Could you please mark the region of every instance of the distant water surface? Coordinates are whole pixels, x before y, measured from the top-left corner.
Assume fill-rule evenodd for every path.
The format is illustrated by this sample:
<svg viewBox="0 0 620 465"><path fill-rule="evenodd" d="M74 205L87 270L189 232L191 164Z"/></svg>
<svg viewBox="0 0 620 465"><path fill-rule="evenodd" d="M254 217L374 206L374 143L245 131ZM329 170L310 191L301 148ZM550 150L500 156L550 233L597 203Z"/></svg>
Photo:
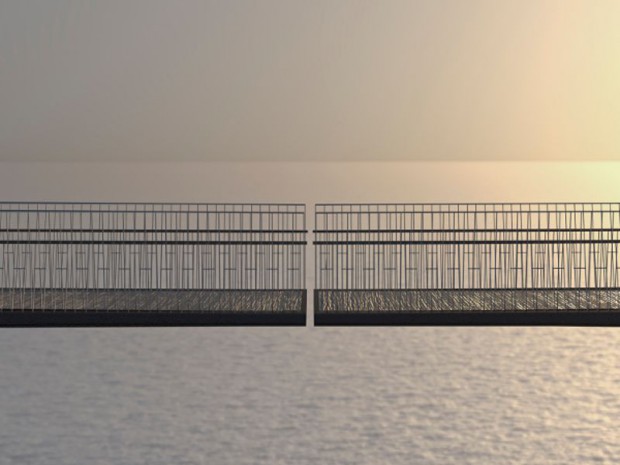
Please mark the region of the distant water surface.
<svg viewBox="0 0 620 465"><path fill-rule="evenodd" d="M150 464L440 464L612 464L620 462L620 330L591 328L211 328L89 329L0 329L0 464Z"/></svg>

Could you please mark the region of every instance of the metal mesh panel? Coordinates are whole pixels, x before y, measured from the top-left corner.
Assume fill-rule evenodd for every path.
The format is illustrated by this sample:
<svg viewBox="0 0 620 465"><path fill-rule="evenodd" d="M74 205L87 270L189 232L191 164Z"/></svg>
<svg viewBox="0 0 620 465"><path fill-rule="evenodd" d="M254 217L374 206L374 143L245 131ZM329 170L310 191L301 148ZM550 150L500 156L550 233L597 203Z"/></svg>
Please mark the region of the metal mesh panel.
<svg viewBox="0 0 620 465"><path fill-rule="evenodd" d="M301 308L300 296L290 292L305 289L305 206L296 204L183 204L139 203L0 203L0 310L46 309L212 309L221 307L223 301L230 301L229 308L278 309L294 304ZM230 291L245 296L232 303ZM265 291L275 291L267 299Z"/></svg>
<svg viewBox="0 0 620 465"><path fill-rule="evenodd" d="M620 308L618 243L620 236L620 203L513 203L507 204L318 204L315 211L315 250L316 288L320 291L376 291L360 299L344 292L318 295L319 307L326 310L352 308L373 311L382 308L393 310L446 310L604 308Z"/></svg>

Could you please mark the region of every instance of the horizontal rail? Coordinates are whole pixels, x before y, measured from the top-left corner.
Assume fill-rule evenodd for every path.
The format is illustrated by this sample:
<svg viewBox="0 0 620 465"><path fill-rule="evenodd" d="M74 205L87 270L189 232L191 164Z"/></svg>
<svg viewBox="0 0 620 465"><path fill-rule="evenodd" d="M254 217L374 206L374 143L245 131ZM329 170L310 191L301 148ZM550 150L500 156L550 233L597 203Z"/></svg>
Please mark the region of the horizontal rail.
<svg viewBox="0 0 620 465"><path fill-rule="evenodd" d="M540 213L549 214L576 213L617 213L619 209L604 209L600 208L594 209L569 209L563 210L533 209L514 209L510 210L506 209L460 209L435 210L427 209L429 210L362 210L321 210L316 212L316 214L323 215L340 215L345 214L354 215L358 214L362 215L375 214L418 214L489 214L536 214ZM378 205L378 207L385 207L389 205ZM428 205L430 209L436 205ZM437 206L443 205L439 203Z"/></svg>
<svg viewBox="0 0 620 465"><path fill-rule="evenodd" d="M307 290L304 288L298 288L276 289L269 288L245 289L229 289L202 287L198 289L156 288L151 288L137 287L133 288L127 287L107 288L103 287L95 288L83 288L77 287L73 288L49 287L15 288L7 287L0 287L0 292L6 291L19 292L55 292L64 291L68 292L79 291L102 292L130 291L141 292L168 292L172 293L177 292L212 292L237 294L248 293L270 293L286 291L287 292L301 292Z"/></svg>
<svg viewBox="0 0 620 465"><path fill-rule="evenodd" d="M438 229L428 228L424 229L419 228L415 229L331 229L313 230L314 233L321 234L345 234L368 233L491 233L498 234L510 232L522 233L553 232L616 232L620 233L620 228L517 228L485 229L481 228L475 229Z"/></svg>
<svg viewBox="0 0 620 465"><path fill-rule="evenodd" d="M209 240L211 241L187 240L38 240L1 240L0 244L26 245L30 244L35 245L44 245L48 244L61 245L119 245L292 245L297 244L302 245L307 244L307 241L258 240L254 241L249 240L243 241Z"/></svg>
<svg viewBox="0 0 620 465"><path fill-rule="evenodd" d="M459 293L457 292L483 291L487 292L498 291L498 292L505 291L582 291L586 292L609 291L620 291L620 287L526 287L513 287L491 288L478 287L476 288L425 288L421 289L411 288L375 288L371 289L365 288L337 289L339 288L330 289L328 288L316 290L323 291L328 291L334 293L362 292L422 292L433 291L452 292Z"/></svg>
<svg viewBox="0 0 620 465"><path fill-rule="evenodd" d="M298 210L294 211L274 210L216 210L212 209L196 210L155 210L145 209L141 210L123 209L98 210L88 209L70 209L66 208L58 209L31 209L9 208L0 208L0 212L21 213L77 213L100 214L134 213L139 214L199 214L243 214L247 215L252 214L271 214L302 215L304 211Z"/></svg>
<svg viewBox="0 0 620 465"><path fill-rule="evenodd" d="M387 245L463 245L486 244L496 245L503 244L562 244L605 244L620 243L620 240L602 240L598 239L572 240L553 239L555 240L407 240L403 241L389 240L353 240L349 241L345 240L340 241L324 240L313 241L313 244L320 245L362 245L366 244Z"/></svg>
<svg viewBox="0 0 620 465"><path fill-rule="evenodd" d="M318 208L333 207L338 208L342 206L365 207L371 206L384 207L404 207L447 206L465 206L469 207L482 206L522 206L535 205L539 206L544 205L560 205L564 206L583 205L618 205L618 202L606 202L602 201L584 202L573 202L565 201L563 202L470 202L431 202L423 203L401 202L385 203L387 202L371 203L317 203L314 205Z"/></svg>
<svg viewBox="0 0 620 465"><path fill-rule="evenodd" d="M208 207L212 206L221 207L235 207L235 208L252 206L257 207L276 207L280 206L305 207L304 203L280 203L276 202L262 203L242 202L244 203L218 202L131 202L116 202L112 201L108 202L58 201L0 201L0 205L80 205L84 206L97 205L117 205L164 206L203 206Z"/></svg>
<svg viewBox="0 0 620 465"><path fill-rule="evenodd" d="M158 229L141 228L127 229L99 229L77 228L47 228L43 229L39 228L12 228L0 228L0 234L5 233L108 233L131 234L154 233L160 234L175 233L191 234L202 233L208 234L231 233L265 234L276 233L287 233L291 234L300 233L307 233L307 230L301 229L195 229L188 228L184 229L166 229L162 228Z"/></svg>

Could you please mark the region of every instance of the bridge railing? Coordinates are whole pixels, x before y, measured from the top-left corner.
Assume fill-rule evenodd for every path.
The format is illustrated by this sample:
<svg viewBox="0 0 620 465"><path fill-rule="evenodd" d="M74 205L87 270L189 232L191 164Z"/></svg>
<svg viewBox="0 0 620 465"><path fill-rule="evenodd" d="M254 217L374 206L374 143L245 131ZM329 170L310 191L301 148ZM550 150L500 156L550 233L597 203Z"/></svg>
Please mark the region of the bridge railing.
<svg viewBox="0 0 620 465"><path fill-rule="evenodd" d="M141 203L6 203L0 203L0 310L74 309L119 310L292 310L301 311L305 297L305 257L306 239L305 206L300 204L197 204Z"/></svg>
<svg viewBox="0 0 620 465"><path fill-rule="evenodd" d="M503 204L317 204L315 210L315 264L317 309L368 309L388 307L392 310L435 310L610 308L620 308L618 291L620 264L618 253L620 237L620 203L507 203Z"/></svg>

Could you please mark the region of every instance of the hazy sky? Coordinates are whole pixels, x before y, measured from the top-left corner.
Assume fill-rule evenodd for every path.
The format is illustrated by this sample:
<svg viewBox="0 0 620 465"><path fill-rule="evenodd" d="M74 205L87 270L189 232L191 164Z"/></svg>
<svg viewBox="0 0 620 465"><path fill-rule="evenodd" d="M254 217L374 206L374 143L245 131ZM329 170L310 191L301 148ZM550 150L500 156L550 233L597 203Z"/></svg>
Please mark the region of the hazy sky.
<svg viewBox="0 0 620 465"><path fill-rule="evenodd" d="M34 201L205 202L306 202L310 213L314 202L406 202L611 202L620 200L620 162L452 162L387 163L383 162L343 163L326 162L278 163L269 162L222 163L170 162L152 163L130 162L84 163L24 163L0 162L0 199L7 201Z"/></svg>
<svg viewBox="0 0 620 465"><path fill-rule="evenodd" d="M372 160L620 159L620 2L616 0L559 0L297 1L134 1L0 0L0 160Z"/></svg>

